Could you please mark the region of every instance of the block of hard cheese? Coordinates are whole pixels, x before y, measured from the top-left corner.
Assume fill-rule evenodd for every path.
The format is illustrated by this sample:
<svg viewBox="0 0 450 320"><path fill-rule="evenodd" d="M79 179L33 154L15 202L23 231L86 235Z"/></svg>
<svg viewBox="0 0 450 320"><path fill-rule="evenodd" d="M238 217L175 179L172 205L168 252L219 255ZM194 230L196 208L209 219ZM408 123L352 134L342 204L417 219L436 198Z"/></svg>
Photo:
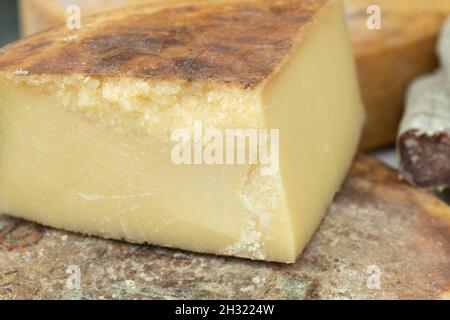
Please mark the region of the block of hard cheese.
<svg viewBox="0 0 450 320"><path fill-rule="evenodd" d="M274 2L267 0L225 1L219 4L206 4L191 0L175 4L163 3L116 11L90 19L81 30L70 31L63 27L39 34L6 47L0 54L0 149L0 208L2 212L55 227L104 237L178 248L194 251L292 263L309 241L346 174L358 144L364 116L341 2L332 0L286 0ZM268 175L263 164L246 162L239 165L178 165L171 157L175 144L170 137L180 128L190 130L199 120L205 128L218 130L260 128L279 131L279 169Z"/></svg>

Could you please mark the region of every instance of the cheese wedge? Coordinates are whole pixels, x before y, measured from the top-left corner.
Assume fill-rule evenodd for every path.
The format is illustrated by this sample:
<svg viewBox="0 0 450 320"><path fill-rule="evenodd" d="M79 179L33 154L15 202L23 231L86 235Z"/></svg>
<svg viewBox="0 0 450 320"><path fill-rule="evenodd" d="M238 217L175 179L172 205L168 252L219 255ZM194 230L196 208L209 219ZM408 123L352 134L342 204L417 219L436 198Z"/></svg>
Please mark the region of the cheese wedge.
<svg viewBox="0 0 450 320"><path fill-rule="evenodd" d="M347 172L359 141L364 115L341 2L332 0L230 0L209 4L193 1L164 2L113 12L90 19L81 30L54 29L20 41L5 48L0 54L0 208L2 212L58 228L110 238L203 252L290 263L295 261L314 233ZM265 164L247 161L235 164L181 164L174 162L174 132L182 128L192 133L199 124L203 127L225 134L231 129L279 130L279 170L264 172ZM193 153L199 146L195 142L188 147ZM200 152L209 147L200 144Z"/></svg>

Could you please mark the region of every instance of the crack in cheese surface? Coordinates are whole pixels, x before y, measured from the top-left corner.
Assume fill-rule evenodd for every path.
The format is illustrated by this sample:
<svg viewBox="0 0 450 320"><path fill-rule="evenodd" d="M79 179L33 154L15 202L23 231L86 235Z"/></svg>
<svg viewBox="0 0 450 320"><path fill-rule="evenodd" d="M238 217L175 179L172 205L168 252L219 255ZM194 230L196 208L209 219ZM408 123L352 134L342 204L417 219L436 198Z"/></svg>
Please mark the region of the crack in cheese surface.
<svg viewBox="0 0 450 320"><path fill-rule="evenodd" d="M341 3L331 0L228 1L218 5L192 1L177 2L176 6L154 4L93 17L69 44L63 42L71 32L56 28L4 48L0 57L0 207L2 212L55 227L104 237L210 253L293 263L309 241L346 174L358 144L364 115ZM280 170L276 175L262 176L259 164L198 166L176 165L171 161L171 133L178 128L192 128L195 121L202 121L204 127L217 129L252 128L280 129Z"/></svg>

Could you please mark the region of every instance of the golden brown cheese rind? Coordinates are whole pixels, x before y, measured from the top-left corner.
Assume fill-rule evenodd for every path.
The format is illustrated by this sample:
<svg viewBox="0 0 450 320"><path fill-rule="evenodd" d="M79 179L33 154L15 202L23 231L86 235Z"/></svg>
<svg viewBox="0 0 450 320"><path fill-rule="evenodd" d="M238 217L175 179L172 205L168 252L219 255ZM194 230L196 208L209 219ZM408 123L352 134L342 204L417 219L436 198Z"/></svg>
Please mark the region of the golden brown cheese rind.
<svg viewBox="0 0 450 320"><path fill-rule="evenodd" d="M253 87L268 78L286 58L299 36L314 20L322 6L333 0L240 0L216 1L212 3L192 0L174 2L170 4L154 3L129 9L110 12L87 20L80 31L71 31L63 27L42 33L18 42L6 48L0 56L0 71L10 71L21 70L36 74L55 74L82 73L88 75L128 76L161 79L203 80L239 84L246 88Z"/></svg>

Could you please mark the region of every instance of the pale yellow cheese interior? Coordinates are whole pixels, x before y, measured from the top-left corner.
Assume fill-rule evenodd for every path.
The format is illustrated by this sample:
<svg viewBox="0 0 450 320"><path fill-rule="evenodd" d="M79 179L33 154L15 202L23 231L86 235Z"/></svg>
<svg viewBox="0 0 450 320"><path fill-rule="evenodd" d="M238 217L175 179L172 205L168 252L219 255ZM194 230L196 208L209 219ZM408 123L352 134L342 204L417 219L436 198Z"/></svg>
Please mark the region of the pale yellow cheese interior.
<svg viewBox="0 0 450 320"><path fill-rule="evenodd" d="M178 248L199 252L230 255L272 261L293 262L308 243L345 176L357 146L364 116L342 9L334 2L325 8L309 32L302 35L299 45L279 72L266 83L255 89L245 90L235 86L204 82L164 81L126 78L88 77L81 75L28 75L22 70L15 74L1 73L0 78L0 211L62 229L111 238ZM176 128L192 128L195 121L202 121L204 126L222 130L236 128L257 128L280 129L280 173L275 175L262 176L258 165L222 165L176 166L170 157L174 143L169 137Z"/></svg>

